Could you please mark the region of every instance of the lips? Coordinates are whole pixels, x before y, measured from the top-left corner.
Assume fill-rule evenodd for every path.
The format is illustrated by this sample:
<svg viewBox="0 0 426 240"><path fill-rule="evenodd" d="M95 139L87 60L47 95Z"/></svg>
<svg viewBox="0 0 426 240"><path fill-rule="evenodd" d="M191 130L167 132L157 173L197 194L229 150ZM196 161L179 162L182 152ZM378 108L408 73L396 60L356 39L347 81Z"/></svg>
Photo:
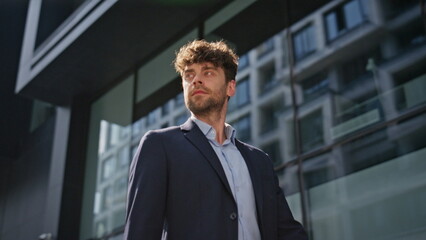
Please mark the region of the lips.
<svg viewBox="0 0 426 240"><path fill-rule="evenodd" d="M208 92L206 91L201 89L197 89L193 91L191 95L194 96L194 95L205 94Z"/></svg>

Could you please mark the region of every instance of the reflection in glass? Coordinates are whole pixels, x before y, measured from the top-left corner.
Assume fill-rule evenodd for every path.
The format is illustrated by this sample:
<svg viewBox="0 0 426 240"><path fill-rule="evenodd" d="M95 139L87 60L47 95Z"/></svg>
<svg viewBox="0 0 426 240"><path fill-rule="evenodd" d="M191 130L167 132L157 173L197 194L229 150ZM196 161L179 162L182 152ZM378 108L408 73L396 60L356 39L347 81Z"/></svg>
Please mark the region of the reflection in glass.
<svg viewBox="0 0 426 240"><path fill-rule="evenodd" d="M311 54L316 50L315 31L314 26L311 24L303 28L294 34L293 38L294 52L295 62L299 61L307 56Z"/></svg>
<svg viewBox="0 0 426 240"><path fill-rule="evenodd" d="M260 46L242 54L238 76L237 94L229 103L228 121L237 131L237 138L261 148L268 153L274 161L280 183L295 217L301 221L301 193L306 194L305 208L310 226L311 239L424 239L426 214L415 208L426 201L425 163L426 131L425 116L426 98L426 37L422 20L419 15L404 16L406 9L388 20L386 11L405 1L379 1L353 0L349 1L336 1L319 9L297 24L306 28L298 28L291 35L293 49L287 49L285 29L268 39ZM169 106L160 104L156 110L132 124L132 137L114 137L124 136L120 130L125 124L100 120L98 148L99 165L95 170L106 176L102 182L100 176L93 188L99 200L93 233L110 233L114 226L122 226L124 209L123 202L127 161L125 157L130 152L133 157L140 139L147 130L182 124L190 116L184 109L183 93L170 99ZM287 63L287 53L295 53L298 63L295 67ZM370 24L365 24L366 13L373 14L384 12L383 20L380 16L369 17ZM299 183L297 163L301 159L303 185ZM106 161L110 158L117 162L112 173ZM344 35L344 41L326 44ZM360 30L357 34L345 34L356 28ZM101 206L108 206L108 211L101 211ZM292 105L292 93L296 102Z"/></svg>
<svg viewBox="0 0 426 240"><path fill-rule="evenodd" d="M250 78L246 77L245 78L240 80L237 82L236 93L232 98L231 96L228 106L228 112L231 112L245 105L250 103L250 86L249 79Z"/></svg>
<svg viewBox="0 0 426 240"><path fill-rule="evenodd" d="M365 50L360 55L353 57L343 63L340 71L341 75L341 83L340 81L342 87L348 87L352 84L360 84L356 82L363 81L367 81L372 80L373 76L372 68L368 68L369 61L374 61L377 65L382 59L382 55L379 47L375 47L372 49Z"/></svg>
<svg viewBox="0 0 426 240"><path fill-rule="evenodd" d="M256 48L258 58L261 58L274 50L274 43L273 38L270 38L268 39Z"/></svg>
<svg viewBox="0 0 426 240"><path fill-rule="evenodd" d="M184 104L184 99L183 92L179 93L175 98L175 107L180 107L184 106L185 102Z"/></svg>
<svg viewBox="0 0 426 240"><path fill-rule="evenodd" d="M161 116L163 117L167 115L168 113L169 115L170 109L170 101L167 102L161 106Z"/></svg>
<svg viewBox="0 0 426 240"><path fill-rule="evenodd" d="M184 111L186 112L184 112L177 116L174 120L174 125L177 126L178 126L186 122L186 121L189 117L190 116L188 112Z"/></svg>
<svg viewBox="0 0 426 240"><path fill-rule="evenodd" d="M250 115L246 115L237 119L230 123L231 127L232 125L236 131L236 137L240 140L244 142L250 142L251 140L251 127L252 127L251 123L251 119Z"/></svg>
<svg viewBox="0 0 426 240"><path fill-rule="evenodd" d="M95 215L93 220L95 224L94 234L98 237L101 237L114 229L123 225L124 221L125 204L127 189L128 169L131 159L130 150L129 146L131 137L130 136L135 134L121 134L129 131L129 129L134 129L139 127L134 127L126 126L122 127L116 124L110 123L106 121L102 121L104 127L101 127L99 136L104 136L108 139L115 139L114 134L121 137L117 138L113 145L111 145L106 154L101 154L98 156L98 160L101 167L100 179L96 182L96 195L99 200L94 202L94 211ZM110 134L106 134L101 131L110 131ZM118 214L119 216L120 221L117 220ZM140 122L135 123L139 124Z"/></svg>
<svg viewBox="0 0 426 240"><path fill-rule="evenodd" d="M280 148L280 144L279 141L274 141L272 142L267 144L261 147L263 150L263 151L267 153L273 162L273 163L275 167L280 165L283 162Z"/></svg>
<svg viewBox="0 0 426 240"><path fill-rule="evenodd" d="M331 130L332 138L335 139L360 130L370 126L383 120L382 114L382 108L380 102L381 96L376 96L370 94L362 96L358 99L346 99L341 96L335 96L336 113L334 117L334 121L335 123Z"/></svg>
<svg viewBox="0 0 426 240"><path fill-rule="evenodd" d="M130 157L131 159L130 153L129 146L124 146L120 151L119 149L118 156L118 167L122 169L126 169L127 170L129 166L130 162Z"/></svg>
<svg viewBox="0 0 426 240"><path fill-rule="evenodd" d="M303 162L303 172L304 182L307 188L310 188L330 181L337 178L338 176L342 176L343 169L341 169L339 161L338 163L331 153L327 152L318 156L308 159Z"/></svg>
<svg viewBox="0 0 426 240"><path fill-rule="evenodd" d="M105 211L107 211L111 208L113 201L112 202L113 192L113 188L110 186L108 186L103 189L102 194L101 211L105 213Z"/></svg>
<svg viewBox="0 0 426 240"><path fill-rule="evenodd" d="M362 10L359 1L351 1L344 5L343 10L345 18L346 27L349 29L350 29L362 23L363 19Z"/></svg>
<svg viewBox="0 0 426 240"><path fill-rule="evenodd" d="M303 96L304 102L306 102L321 96L322 95L328 92L329 86L329 79L326 73L318 73L320 74L315 74L315 75L306 79L301 83L303 91Z"/></svg>
<svg viewBox="0 0 426 240"><path fill-rule="evenodd" d="M270 63L260 69L259 70L259 76L260 88L259 90L260 94L264 94L270 91L279 84L279 81L276 76L276 71L274 63Z"/></svg>
<svg viewBox="0 0 426 240"><path fill-rule="evenodd" d="M133 123L131 127L132 135L133 138L138 137L142 128L142 121L143 119L142 118L138 120Z"/></svg>
<svg viewBox="0 0 426 240"><path fill-rule="evenodd" d="M102 164L102 179L105 180L112 176L115 166L115 159L111 158L107 158L109 159L104 160Z"/></svg>
<svg viewBox="0 0 426 240"><path fill-rule="evenodd" d="M322 109L313 112L301 118L300 123L300 127L302 146L302 152L306 152L320 146L324 144L324 133L323 120Z"/></svg>
<svg viewBox="0 0 426 240"><path fill-rule="evenodd" d="M81 215L80 235L80 239L100 238L116 229L124 224L124 219L120 222L114 221L116 213L121 212L125 212L125 204L128 173L128 168L130 161L130 147L132 139L135 140L138 132L141 127L141 122L137 121L135 125L131 126L131 117L133 85L133 76L130 76L92 104L91 109L90 131L88 142L84 191L83 204Z"/></svg>
<svg viewBox="0 0 426 240"><path fill-rule="evenodd" d="M96 224L95 230L96 228L96 232L95 236L100 237L106 234L107 232L106 228L107 230L106 224L107 226L106 220L98 222Z"/></svg>
<svg viewBox="0 0 426 240"><path fill-rule="evenodd" d="M156 123L157 119L157 109L154 110L148 113L146 120L146 125L149 126L154 125L152 124Z"/></svg>
<svg viewBox="0 0 426 240"><path fill-rule="evenodd" d="M279 98L274 99L271 101L260 107L260 125L261 123L260 128L262 133L267 133L278 128L279 124L279 116L284 110L284 102L282 96L277 97Z"/></svg>
<svg viewBox="0 0 426 240"><path fill-rule="evenodd" d="M127 188L127 184L128 180L127 176L121 176L115 181L114 186L114 192L116 195L116 197L118 193L121 196L125 196L121 193L126 192Z"/></svg>
<svg viewBox="0 0 426 240"><path fill-rule="evenodd" d="M281 189L284 191L285 197L294 217L297 221L302 222L302 208L301 203L300 190L297 172L298 169L297 166L290 166L276 172L280 185Z"/></svg>
<svg viewBox="0 0 426 240"><path fill-rule="evenodd" d="M396 109L399 111L404 111L411 108L418 106L426 102L426 70L421 68L422 69L413 70L399 74L395 76L395 82L398 86L390 93L392 95L395 102Z"/></svg>
<svg viewBox="0 0 426 240"><path fill-rule="evenodd" d="M385 11L387 19L388 18L394 18L403 13L403 12L413 8L418 7L420 1L416 0L393 0L391 1L387 1L383 3L383 8L387 11Z"/></svg>
<svg viewBox="0 0 426 240"><path fill-rule="evenodd" d="M414 131L408 129L408 125L415 124L416 118L409 121L365 136L355 141L333 148L332 154L323 155L323 159L309 159L305 161L303 170L308 189L310 216L312 223L313 239L345 239L349 236L353 239L372 239L397 238L422 239L425 233L426 213L418 209L426 199L426 164L424 160L426 156L426 144L423 137L418 136L426 134L426 126L425 122ZM335 178L340 173L344 173L342 177ZM316 173L312 174L312 169L318 169ZM425 118L425 115L417 117Z"/></svg>
<svg viewBox="0 0 426 240"><path fill-rule="evenodd" d="M398 30L395 34L398 48L396 52L395 50L395 55L397 54L401 54L406 53L410 51L416 51L419 46L426 44L426 34L424 24L418 21L414 21L410 23L411 27L409 28L405 28Z"/></svg>
<svg viewBox="0 0 426 240"><path fill-rule="evenodd" d="M246 55L243 55L239 57L238 70L240 71L244 69L250 65L249 57L248 54L244 54Z"/></svg>
<svg viewBox="0 0 426 240"><path fill-rule="evenodd" d="M327 32L327 40L330 41L335 39L341 35L345 34L349 30L358 26L365 21L364 14L359 0L354 0L343 3L344 4L337 7L325 15L325 19Z"/></svg>

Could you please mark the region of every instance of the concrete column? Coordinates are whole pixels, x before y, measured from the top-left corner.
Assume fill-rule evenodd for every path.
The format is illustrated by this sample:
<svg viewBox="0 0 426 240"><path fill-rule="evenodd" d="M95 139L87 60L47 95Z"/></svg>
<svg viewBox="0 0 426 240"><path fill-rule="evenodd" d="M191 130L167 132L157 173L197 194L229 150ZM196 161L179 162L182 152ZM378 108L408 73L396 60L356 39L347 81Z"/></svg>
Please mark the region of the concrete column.
<svg viewBox="0 0 426 240"><path fill-rule="evenodd" d="M62 193L63 187L65 165L67 156L67 149L69 132L71 113L70 109L65 107L56 107L56 117L53 138L53 142L51 158L51 162L48 180L48 188L47 192L43 233L39 234L51 234L55 240L58 232L59 225Z"/></svg>

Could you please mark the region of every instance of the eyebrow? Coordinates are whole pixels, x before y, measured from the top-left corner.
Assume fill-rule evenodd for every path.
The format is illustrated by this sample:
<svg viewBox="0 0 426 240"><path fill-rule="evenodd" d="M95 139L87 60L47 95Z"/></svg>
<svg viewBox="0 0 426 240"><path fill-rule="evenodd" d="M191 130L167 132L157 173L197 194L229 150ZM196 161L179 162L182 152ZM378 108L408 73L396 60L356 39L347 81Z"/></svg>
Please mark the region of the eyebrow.
<svg viewBox="0 0 426 240"><path fill-rule="evenodd" d="M196 71L193 69L187 69L183 71L183 73L194 72Z"/></svg>
<svg viewBox="0 0 426 240"><path fill-rule="evenodd" d="M202 69L203 71L208 70L213 70L217 71L218 69L218 67L213 66L209 66L205 65L201 67L203 68ZM196 71L192 68L190 68L185 70L184 69L183 73L194 72Z"/></svg>
<svg viewBox="0 0 426 240"><path fill-rule="evenodd" d="M218 68L214 66L204 66L203 65L202 70L217 70Z"/></svg>

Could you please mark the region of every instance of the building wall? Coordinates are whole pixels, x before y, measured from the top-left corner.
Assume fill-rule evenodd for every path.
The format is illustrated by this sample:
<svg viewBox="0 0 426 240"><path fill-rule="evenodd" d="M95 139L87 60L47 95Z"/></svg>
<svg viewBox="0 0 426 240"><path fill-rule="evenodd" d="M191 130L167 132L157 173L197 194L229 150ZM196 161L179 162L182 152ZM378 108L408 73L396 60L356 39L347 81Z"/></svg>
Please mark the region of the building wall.
<svg viewBox="0 0 426 240"><path fill-rule="evenodd" d="M417 6L418 1L396 1L374 0L344 1L336 0L329 3L290 27L277 33L255 48L241 56L238 77L238 93L231 101L227 121L237 128L239 138L265 150L271 157L290 206L297 220L304 222L312 239L422 239L425 235L425 214L417 209L426 201L424 176L426 169L424 164L426 127L425 90L426 37ZM41 233L58 230L60 239L76 239L79 234L82 240L92 238L119 239L123 229L127 181L127 169L141 137L146 131L183 123L189 115L184 106L182 94L177 95L145 116L134 121L134 79L144 71L131 70L131 75L93 103L89 115L88 104L94 96L85 96L73 106L68 151L62 193L52 197L62 198L60 223L45 214L60 214L47 208L48 187L58 183L50 182L52 152L54 131L54 117L50 119L33 132L19 154L20 158L0 165L0 239L37 239ZM336 29L332 30L326 21L335 17L339 19L334 21ZM349 20L343 20L348 13L353 13ZM59 224L58 228L45 227Z"/></svg>
<svg viewBox="0 0 426 240"><path fill-rule="evenodd" d="M421 193L426 183L415 180L423 178L425 167L421 161L424 157L426 127L424 109L426 89L426 73L423 67L426 63L426 39L416 3L412 2L361 1L332 1L287 29L283 30L242 56L237 77L237 94L231 101L227 121L237 128L237 137L265 150L273 159L280 181L296 219L305 222L312 239L350 239L399 238L420 239L425 233L421 214L415 214L416 208L426 197ZM183 95L179 94L132 124L125 126L106 121L100 123L97 168L89 171L98 173L95 184L95 196L94 208L92 234L99 237L109 233L119 233L124 222L126 171L122 171L129 163L143 134L149 130L182 124L189 115L183 104ZM302 207L307 213L303 219Z"/></svg>
<svg viewBox="0 0 426 240"><path fill-rule="evenodd" d="M18 240L37 239L44 229L45 225L46 199L48 188L48 181L50 170L53 133L55 118L51 117L28 137L20 151L19 158L11 162L7 168L1 170L2 181L1 185L2 189L0 197L0 214L1 218L0 225L0 239L5 240Z"/></svg>

